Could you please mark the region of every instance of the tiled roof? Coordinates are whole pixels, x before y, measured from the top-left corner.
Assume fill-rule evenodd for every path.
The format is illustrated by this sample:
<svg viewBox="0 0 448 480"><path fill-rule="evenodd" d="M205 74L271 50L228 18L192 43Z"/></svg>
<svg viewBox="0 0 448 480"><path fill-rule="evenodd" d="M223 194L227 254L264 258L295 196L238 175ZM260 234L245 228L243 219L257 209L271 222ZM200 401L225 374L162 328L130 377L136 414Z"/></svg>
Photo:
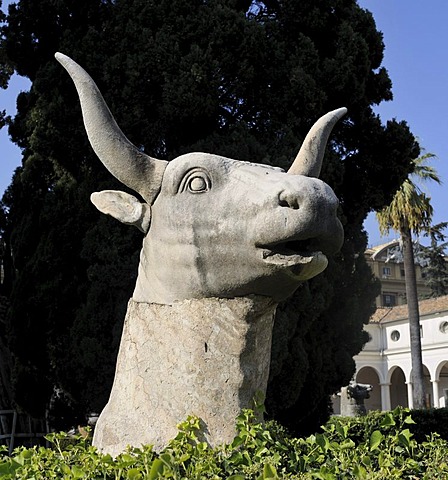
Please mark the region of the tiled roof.
<svg viewBox="0 0 448 480"><path fill-rule="evenodd" d="M407 305L401 305L389 308L385 307L379 307L370 318L369 323L383 323L408 318L408 309ZM448 311L448 295L440 297L428 299L419 301L419 311L421 317L428 315L446 311Z"/></svg>

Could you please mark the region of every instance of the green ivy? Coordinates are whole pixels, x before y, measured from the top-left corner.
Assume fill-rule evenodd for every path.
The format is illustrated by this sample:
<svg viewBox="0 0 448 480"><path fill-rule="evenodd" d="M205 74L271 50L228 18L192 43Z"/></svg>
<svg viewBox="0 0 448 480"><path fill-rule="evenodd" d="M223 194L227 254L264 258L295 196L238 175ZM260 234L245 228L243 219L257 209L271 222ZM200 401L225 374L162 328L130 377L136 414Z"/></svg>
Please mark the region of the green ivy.
<svg viewBox="0 0 448 480"><path fill-rule="evenodd" d="M151 446L129 449L114 459L109 455L104 455L91 445L90 439L79 436L72 437L64 433L52 434L47 437L53 447L16 448L12 456L7 456L6 447L0 452L0 478L36 480L45 479L104 479L154 480L164 478L178 480L185 479L236 480L315 479L328 480L351 479L407 479L438 480L448 478L448 442L434 433L421 442L416 441L410 429L415 423L407 409L397 409L392 412L382 413L374 412L364 417L334 417L317 433L305 438L292 438L285 429L275 422L261 424L256 421L257 416L250 410L244 410L237 419L236 426L237 435L230 444L212 448L202 439L200 419L190 416L178 426L178 434L162 452L154 452Z"/></svg>

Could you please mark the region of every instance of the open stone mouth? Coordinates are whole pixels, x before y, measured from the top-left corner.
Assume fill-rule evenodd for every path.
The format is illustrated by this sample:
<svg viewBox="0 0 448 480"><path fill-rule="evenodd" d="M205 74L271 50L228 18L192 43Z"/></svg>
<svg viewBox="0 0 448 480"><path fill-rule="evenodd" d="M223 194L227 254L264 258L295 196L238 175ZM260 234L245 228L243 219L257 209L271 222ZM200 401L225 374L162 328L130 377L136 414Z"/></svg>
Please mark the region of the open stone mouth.
<svg viewBox="0 0 448 480"><path fill-rule="evenodd" d="M327 261L325 256L319 249L314 240L310 239L308 240L294 240L261 247L262 251L263 260L268 263L286 266L303 265L308 264L316 260Z"/></svg>

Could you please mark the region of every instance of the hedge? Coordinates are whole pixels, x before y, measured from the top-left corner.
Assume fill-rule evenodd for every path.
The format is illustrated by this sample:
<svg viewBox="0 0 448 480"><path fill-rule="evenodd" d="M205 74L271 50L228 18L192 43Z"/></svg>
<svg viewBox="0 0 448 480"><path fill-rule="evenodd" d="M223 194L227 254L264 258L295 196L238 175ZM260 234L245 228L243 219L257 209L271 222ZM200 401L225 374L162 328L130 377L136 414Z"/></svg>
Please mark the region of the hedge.
<svg viewBox="0 0 448 480"><path fill-rule="evenodd" d="M262 424L256 423L254 413L245 409L237 419L237 435L231 444L211 448L205 443L198 440L199 419L191 416L179 426L179 433L162 452L156 453L151 446L129 449L114 459L109 455L104 455L91 445L90 439L79 436L73 438L63 432L47 436L53 447L17 448L10 458L4 451L0 459L0 479L105 479L155 480L159 478L182 479L242 480L285 479L320 479L325 480L348 479L448 479L448 442L436 433L432 433L420 442L411 431L418 426L411 417L416 413L405 409L397 409L392 412L382 413L375 412L359 418L334 417L322 428L321 432L304 438L295 438L279 425L273 422Z"/></svg>

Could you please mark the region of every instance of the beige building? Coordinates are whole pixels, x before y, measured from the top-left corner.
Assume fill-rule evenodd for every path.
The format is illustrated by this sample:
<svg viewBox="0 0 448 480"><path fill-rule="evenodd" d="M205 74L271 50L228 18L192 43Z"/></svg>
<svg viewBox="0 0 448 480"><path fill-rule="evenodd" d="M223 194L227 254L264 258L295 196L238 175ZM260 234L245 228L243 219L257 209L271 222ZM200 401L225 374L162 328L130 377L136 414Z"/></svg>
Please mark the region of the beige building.
<svg viewBox="0 0 448 480"><path fill-rule="evenodd" d="M408 315L406 300L404 271L398 241L394 241L366 250L366 259L376 277L381 280L381 295L376 299L377 309L365 328L370 338L359 355L354 357L356 364L355 382L373 385L373 389L365 403L367 410L390 410L399 405L412 408L412 395L410 343ZM419 300L421 330L422 352L425 376L427 403L429 407L448 407L448 295L439 298ZM431 291L424 285L424 259L416 251L417 288L421 297L427 296ZM340 413L340 397L333 397L334 413Z"/></svg>
<svg viewBox="0 0 448 480"><path fill-rule="evenodd" d="M381 280L381 294L376 300L377 307L392 307L406 304L405 281L403 261L400 252L398 239L373 248L367 249L365 253L367 262L371 268L375 276ZM425 260L416 251L416 276L419 295L423 298L428 296L430 289L425 285L424 278L424 268Z"/></svg>

